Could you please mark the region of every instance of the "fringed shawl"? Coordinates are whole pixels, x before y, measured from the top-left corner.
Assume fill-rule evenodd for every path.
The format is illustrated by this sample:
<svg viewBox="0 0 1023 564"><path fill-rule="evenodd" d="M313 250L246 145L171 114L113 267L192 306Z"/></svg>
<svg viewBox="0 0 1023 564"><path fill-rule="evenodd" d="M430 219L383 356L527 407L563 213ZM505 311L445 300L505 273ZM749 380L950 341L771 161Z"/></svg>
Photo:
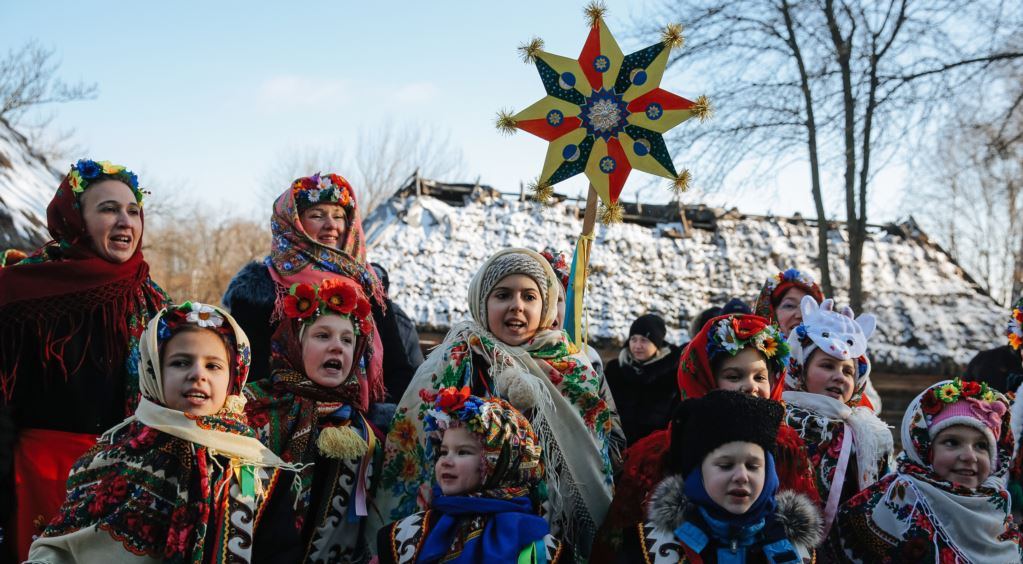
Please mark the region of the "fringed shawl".
<svg viewBox="0 0 1023 564"><path fill-rule="evenodd" d="M158 327L165 310L154 318L143 335L141 367L144 394L136 414L103 435L98 444L75 463L68 478L68 496L57 517L52 520L41 538L34 543L29 559L40 558L51 547L61 551L64 539L80 531L95 530L95 542L108 542L111 538L132 554L161 558L166 562L245 562L250 559L254 524L266 488L279 469L293 469L256 440L239 409L239 396L229 396L223 410L212 416L195 416L164 407L159 354ZM231 351L232 380L243 385L250 361L248 340L228 314L216 308L232 328L235 350Z"/></svg>
<svg viewBox="0 0 1023 564"><path fill-rule="evenodd" d="M852 498L842 508L837 518L836 538L845 557L857 561L873 562L886 558L908 562L932 561L944 563L1017 562L1021 560L1019 531L1012 519L1006 480L1016 449L1018 423L1010 420L1018 414L1016 408L1003 416L996 446L997 460L992 461L991 474L975 491L936 476L930 463L932 443L923 399L928 393L949 383L942 381L928 388L911 403L902 420L901 433L904 450L899 457L896 471ZM1003 395L994 391L996 402L1009 403Z"/></svg>
<svg viewBox="0 0 1023 564"><path fill-rule="evenodd" d="M487 330L479 279L491 261L509 252L530 255L546 268L548 285L540 289L548 304L556 303L559 283L548 262L535 252L523 249L509 249L496 254L479 270L470 287L469 303L473 321L457 323L417 372L399 405L387 440L378 501L385 520L397 520L429 507L430 484L434 482L434 448L423 429L423 419L430 405L420 397L420 390L433 394L443 388L469 386L475 396L501 396L526 414L543 446L551 513L546 515L555 533L586 555L612 497L613 460L618 460L621 431L616 413L609 407L607 385L596 375L585 354L575 349L561 331L540 331L521 348L502 343ZM551 306L539 326L549 326L557 312Z"/></svg>
<svg viewBox="0 0 1023 564"><path fill-rule="evenodd" d="M56 381L69 378L88 363L102 373L127 371L125 416L133 412L138 399L137 351L139 338L148 320L168 302L167 295L149 278L149 268L143 257L141 235L135 253L125 263L113 263L97 256L91 245L76 193L72 189L69 174L61 183L47 208L47 224L52 241L16 264L0 269L0 399L11 399L19 374ZM88 358L89 340L102 340L104 355ZM19 362L24 357L38 359L40 366L30 366ZM67 348L74 339L85 339L85 346ZM71 356L70 350L82 351L79 355Z"/></svg>

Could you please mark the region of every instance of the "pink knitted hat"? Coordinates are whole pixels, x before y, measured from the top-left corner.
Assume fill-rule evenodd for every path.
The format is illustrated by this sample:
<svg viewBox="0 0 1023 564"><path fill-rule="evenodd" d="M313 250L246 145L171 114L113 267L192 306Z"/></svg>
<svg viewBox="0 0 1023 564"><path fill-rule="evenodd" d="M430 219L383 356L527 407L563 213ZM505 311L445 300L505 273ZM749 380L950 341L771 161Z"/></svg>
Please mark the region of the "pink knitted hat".
<svg viewBox="0 0 1023 564"><path fill-rule="evenodd" d="M961 397L952 403L946 404L940 412L934 416L927 430L932 440L943 430L956 425L965 425L976 429L982 432L988 440L988 448L992 463L996 462L996 446L1001 434L1002 419L1006 412L1006 406L999 402L989 402L975 397Z"/></svg>

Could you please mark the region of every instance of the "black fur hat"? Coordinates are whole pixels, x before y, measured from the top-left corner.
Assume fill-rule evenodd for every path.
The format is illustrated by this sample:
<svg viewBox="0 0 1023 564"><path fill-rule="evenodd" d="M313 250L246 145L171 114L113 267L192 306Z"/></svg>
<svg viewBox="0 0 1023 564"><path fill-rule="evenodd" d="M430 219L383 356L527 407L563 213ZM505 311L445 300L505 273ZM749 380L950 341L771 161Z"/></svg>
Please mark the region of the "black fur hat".
<svg viewBox="0 0 1023 564"><path fill-rule="evenodd" d="M707 455L720 446L733 441L751 442L760 445L766 453L774 453L778 431L784 412L783 406L778 402L734 391L714 390L703 397L685 400L676 409L671 424L671 438L669 466L672 472L687 475L695 468L699 466Z"/></svg>

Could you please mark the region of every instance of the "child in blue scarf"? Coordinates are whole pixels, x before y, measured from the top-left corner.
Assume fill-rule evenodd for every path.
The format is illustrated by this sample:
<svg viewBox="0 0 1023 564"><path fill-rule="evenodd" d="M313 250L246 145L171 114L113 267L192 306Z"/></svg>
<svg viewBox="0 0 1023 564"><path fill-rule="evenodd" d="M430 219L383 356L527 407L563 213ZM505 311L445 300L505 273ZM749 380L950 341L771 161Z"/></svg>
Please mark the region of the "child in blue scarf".
<svg viewBox="0 0 1023 564"><path fill-rule="evenodd" d="M429 509L390 524L378 532L379 563L488 563L507 562L554 563L571 561L571 552L550 534L547 522L537 514L534 500L542 487L544 468L541 459L542 448L528 421L507 402L498 398L484 399L471 395L468 387L458 389L451 387L423 399L433 405L425 417L425 429L441 442L428 448L436 461L435 474L437 479Z"/></svg>
<svg viewBox="0 0 1023 564"><path fill-rule="evenodd" d="M692 563L715 562L721 564L760 562L786 564L812 561L814 549L821 541L821 517L815 506L806 496L793 492L779 493L773 455L784 408L777 402L731 391L715 390L702 397L681 403L673 419L670 457L671 475L659 484L651 495L647 520L637 525L617 561L625 563Z"/></svg>

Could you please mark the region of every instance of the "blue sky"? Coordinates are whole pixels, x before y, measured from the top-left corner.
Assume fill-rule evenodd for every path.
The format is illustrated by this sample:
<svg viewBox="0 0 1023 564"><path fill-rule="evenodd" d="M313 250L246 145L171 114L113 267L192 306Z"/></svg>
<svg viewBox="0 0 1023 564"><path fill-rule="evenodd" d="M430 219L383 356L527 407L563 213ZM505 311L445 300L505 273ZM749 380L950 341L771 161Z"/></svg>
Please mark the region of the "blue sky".
<svg viewBox="0 0 1023 564"><path fill-rule="evenodd" d="M7 51L33 39L57 52L61 78L98 83L98 98L53 107L55 128L76 130L73 140L89 156L125 164L178 200L260 216L269 212L259 194L276 161L307 148L338 148L351 155L357 149L358 133L386 123L417 124L445 134L463 155L462 175L510 192L539 173L548 143L523 132L505 138L492 125L497 109L523 109L544 94L535 68L520 61L515 46L535 35L545 39L545 51L576 57L587 34L581 2L521 1L513 3L457 2L313 2L267 3L231 1L207 2L76 2L39 1L6 3L0 27L0 50ZM805 163L784 168L754 193L701 194L698 184L685 201L735 206L749 213L812 214ZM654 0L626 2L610 0L607 21L627 54L658 39L629 37L632 22L644 16ZM685 84L669 70L662 85L687 98L707 93L701 84ZM902 173L897 169L880 173L881 194L901 193ZM631 202L650 176L634 171L622 197ZM676 152L676 165L690 168L699 180L699 156ZM895 219L898 209L890 205L872 211L871 221ZM560 191L582 191L586 182L581 175L556 187ZM666 190L645 190L644 198L667 197Z"/></svg>

